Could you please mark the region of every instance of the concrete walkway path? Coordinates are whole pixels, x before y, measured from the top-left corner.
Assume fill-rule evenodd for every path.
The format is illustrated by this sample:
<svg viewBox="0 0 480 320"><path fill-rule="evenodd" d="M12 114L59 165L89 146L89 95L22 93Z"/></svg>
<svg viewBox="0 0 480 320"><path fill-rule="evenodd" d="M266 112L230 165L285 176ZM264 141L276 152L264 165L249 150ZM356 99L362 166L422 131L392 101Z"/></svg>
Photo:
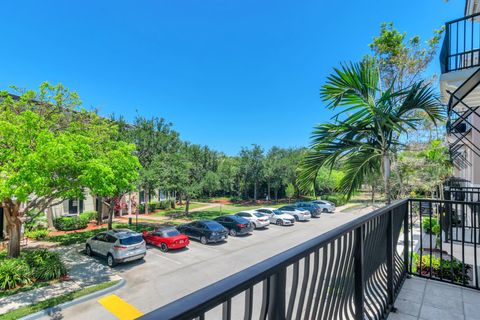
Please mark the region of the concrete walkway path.
<svg viewBox="0 0 480 320"><path fill-rule="evenodd" d="M83 244L78 245L66 246L59 246L48 250L58 252L67 267L69 276L69 280L56 283L46 286L5 297L0 298L0 315L19 308L51 298L72 292L93 285L109 281L119 280L123 279L114 273L110 268L79 252L83 249Z"/></svg>

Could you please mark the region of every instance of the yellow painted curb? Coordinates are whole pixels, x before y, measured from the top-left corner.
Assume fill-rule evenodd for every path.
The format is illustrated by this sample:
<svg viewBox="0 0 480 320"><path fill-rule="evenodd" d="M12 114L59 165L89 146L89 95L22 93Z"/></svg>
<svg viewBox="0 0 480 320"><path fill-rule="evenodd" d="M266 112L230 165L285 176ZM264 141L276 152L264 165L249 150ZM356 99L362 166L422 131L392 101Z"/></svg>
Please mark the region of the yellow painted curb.
<svg viewBox="0 0 480 320"><path fill-rule="evenodd" d="M116 295L112 294L105 297L97 301L105 308L119 319L122 320L132 320L137 318L143 315L143 313Z"/></svg>

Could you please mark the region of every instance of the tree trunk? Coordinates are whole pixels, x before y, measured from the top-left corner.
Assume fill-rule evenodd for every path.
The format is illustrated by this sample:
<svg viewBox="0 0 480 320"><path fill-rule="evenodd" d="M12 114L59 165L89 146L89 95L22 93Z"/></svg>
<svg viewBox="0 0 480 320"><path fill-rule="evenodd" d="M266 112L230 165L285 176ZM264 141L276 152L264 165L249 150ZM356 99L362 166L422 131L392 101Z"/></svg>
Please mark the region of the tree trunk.
<svg viewBox="0 0 480 320"><path fill-rule="evenodd" d="M275 195L275 203L279 202L278 201L278 188L279 187L275 188L275 193L274 191Z"/></svg>
<svg viewBox="0 0 480 320"><path fill-rule="evenodd" d="M9 235L8 252L8 257L10 258L14 258L19 257L20 253L21 230L21 222L17 219L15 220L17 220L14 224L10 225L11 224L7 225L7 231Z"/></svg>
<svg viewBox="0 0 480 320"><path fill-rule="evenodd" d="M373 207L375 203L375 186L373 183L371 186L371 201Z"/></svg>
<svg viewBox="0 0 480 320"><path fill-rule="evenodd" d="M254 185L254 202L257 202L257 183L255 180Z"/></svg>
<svg viewBox="0 0 480 320"><path fill-rule="evenodd" d="M109 201L108 210L108 224L107 228L108 230L112 230L113 226L113 220L114 202L114 198L113 198Z"/></svg>
<svg viewBox="0 0 480 320"><path fill-rule="evenodd" d="M52 207L49 207L47 210L46 217L47 215L47 226L49 230L55 230L55 228L53 222L53 211Z"/></svg>
<svg viewBox="0 0 480 320"><path fill-rule="evenodd" d="M388 152L385 152L383 156L384 178L385 195L386 199L386 203L387 205L391 203L391 198L390 181L391 169L390 164L390 160Z"/></svg>
<svg viewBox="0 0 480 320"><path fill-rule="evenodd" d="M185 214L188 215L189 215L190 198L188 195L187 195L186 196Z"/></svg>
<svg viewBox="0 0 480 320"><path fill-rule="evenodd" d="M21 230L22 222L20 218L21 214L20 209L20 205L12 200L8 199L2 202L2 206L4 210L4 215L7 221L7 232L9 239L7 250L7 258L14 258L19 257L20 253Z"/></svg>
<svg viewBox="0 0 480 320"><path fill-rule="evenodd" d="M145 212L143 213L148 214L149 212L149 204L148 206L149 198L149 189L147 188L144 189L144 193L145 197L144 195L145 207Z"/></svg>
<svg viewBox="0 0 480 320"><path fill-rule="evenodd" d="M271 197L270 199L271 189L270 182L268 182L267 185L267 200L270 201Z"/></svg>

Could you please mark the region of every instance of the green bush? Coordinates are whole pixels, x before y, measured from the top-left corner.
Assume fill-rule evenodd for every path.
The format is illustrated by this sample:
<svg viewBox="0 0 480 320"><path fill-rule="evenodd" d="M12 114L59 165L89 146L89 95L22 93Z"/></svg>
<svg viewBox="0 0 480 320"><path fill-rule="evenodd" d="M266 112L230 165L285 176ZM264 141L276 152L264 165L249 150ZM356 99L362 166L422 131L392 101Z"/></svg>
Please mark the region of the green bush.
<svg viewBox="0 0 480 320"><path fill-rule="evenodd" d="M32 271L33 275L36 280L47 281L59 278L67 274L67 270L58 253L49 251L45 249L41 250L25 251L23 255L24 259L30 267Z"/></svg>
<svg viewBox="0 0 480 320"><path fill-rule="evenodd" d="M139 206L138 204L138 209L140 214L146 213L145 212L145 206L144 204L140 204Z"/></svg>
<svg viewBox="0 0 480 320"><path fill-rule="evenodd" d="M322 197L322 200L326 200L332 202L337 206L341 206L346 204L347 202L347 198L342 194L329 194L331 195L326 195Z"/></svg>
<svg viewBox="0 0 480 320"><path fill-rule="evenodd" d="M84 229L87 227L89 220L88 216L84 215L78 215L80 216L76 216L68 217L69 216L55 218L53 222L56 229L62 231L67 231Z"/></svg>
<svg viewBox="0 0 480 320"><path fill-rule="evenodd" d="M153 202L148 202L149 210L149 211L153 211L159 209L161 209L160 204L160 203L156 201L151 201Z"/></svg>
<svg viewBox="0 0 480 320"><path fill-rule="evenodd" d="M238 203L242 201L242 198L239 196L233 196L230 198L230 202L234 203Z"/></svg>
<svg viewBox="0 0 480 320"><path fill-rule="evenodd" d="M48 237L49 232L45 229L37 229L39 230L34 230L26 231L25 234L26 237L37 240L42 240Z"/></svg>
<svg viewBox="0 0 480 320"><path fill-rule="evenodd" d="M170 208L175 209L176 207L176 203L175 199L169 199L171 200L166 200L170 202Z"/></svg>
<svg viewBox="0 0 480 320"><path fill-rule="evenodd" d="M469 283L470 279L468 275L468 270L471 268L470 265L465 264L463 268L462 262L454 258L453 261L445 259L440 260L440 257L431 256L430 254L422 255L421 266L419 256L417 253L414 257L414 272L419 272L423 275L428 277L431 273L431 277L442 278L445 280L452 280L456 283ZM430 259L432 260L430 265Z"/></svg>
<svg viewBox="0 0 480 320"><path fill-rule="evenodd" d="M438 225L438 219L436 218L424 217L422 220L422 226L423 230L427 233L432 233L434 227Z"/></svg>
<svg viewBox="0 0 480 320"><path fill-rule="evenodd" d="M31 270L29 266L23 259L19 258L14 258L10 259L5 259L0 261L0 290L9 290L14 288L32 283L32 274Z"/></svg>
<svg viewBox="0 0 480 320"><path fill-rule="evenodd" d="M97 211L85 211L79 216L88 221L89 222L97 219L98 213Z"/></svg>

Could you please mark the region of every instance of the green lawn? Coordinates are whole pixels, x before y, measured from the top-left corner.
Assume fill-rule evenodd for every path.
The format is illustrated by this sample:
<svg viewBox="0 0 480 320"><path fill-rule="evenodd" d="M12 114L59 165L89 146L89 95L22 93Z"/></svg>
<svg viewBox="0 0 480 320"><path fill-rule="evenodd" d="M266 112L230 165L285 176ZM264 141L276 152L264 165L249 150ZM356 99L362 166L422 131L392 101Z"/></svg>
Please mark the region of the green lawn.
<svg viewBox="0 0 480 320"><path fill-rule="evenodd" d="M152 216L157 216L161 217L172 214L177 213L181 213L185 211L185 205L180 205L182 206L177 205L175 209L163 210L152 214ZM208 204L202 203L190 203L190 210L206 206Z"/></svg>
<svg viewBox="0 0 480 320"><path fill-rule="evenodd" d="M116 280L95 285L88 287L69 293L56 297L45 300L31 305L25 306L15 310L11 311L0 316L0 320L9 320L18 319L39 311L61 304L86 295L112 286L118 283L120 280Z"/></svg>

